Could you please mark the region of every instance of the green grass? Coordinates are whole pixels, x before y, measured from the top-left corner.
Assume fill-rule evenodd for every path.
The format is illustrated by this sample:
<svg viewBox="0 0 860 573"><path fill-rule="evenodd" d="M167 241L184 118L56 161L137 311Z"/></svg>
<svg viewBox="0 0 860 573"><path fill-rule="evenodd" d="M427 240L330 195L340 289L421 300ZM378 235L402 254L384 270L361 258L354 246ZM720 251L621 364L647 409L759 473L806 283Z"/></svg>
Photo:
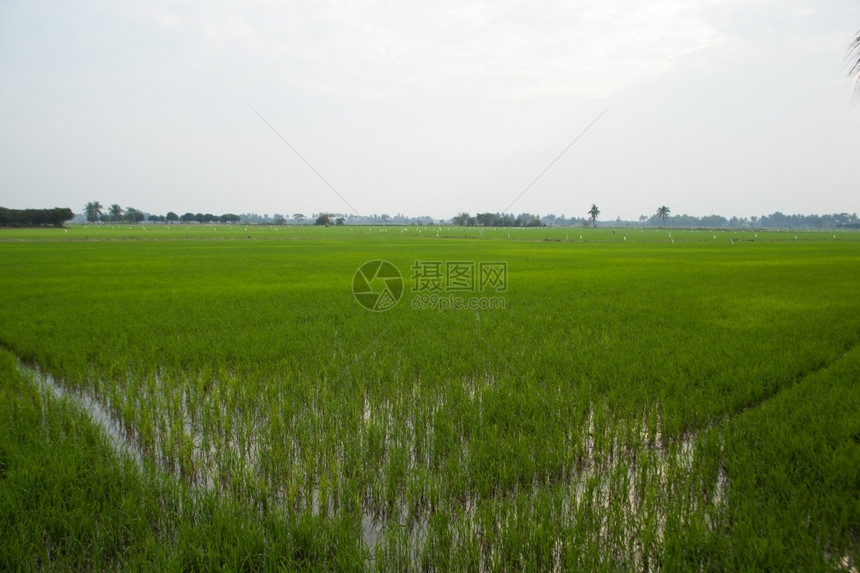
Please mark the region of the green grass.
<svg viewBox="0 0 860 573"><path fill-rule="evenodd" d="M860 558L858 375L860 234L753 232L713 232L680 230L387 228L126 227L0 231L0 344L5 349L4 416L43 412L15 423L14 467L45 476L56 493L76 487L49 467L26 465L48 452L86 482L96 455L105 474L57 508L43 501L31 515L19 507L2 515L5 563L33 563L65 568L112 568L114 564L183 564L191 568L348 568L531 569L574 568L837 569ZM410 268L415 261L506 261L509 281L502 310L413 310ZM148 463L144 471L117 458L94 427L69 403L47 418L42 403L54 403L15 373L13 355L54 375L66 388L92 396L110 411ZM351 296L352 275L365 261L390 260L405 276L404 300L384 314L366 311ZM57 539L75 538L62 553L40 538L39 523L52 511L85 513L74 521L95 524ZM0 496L32 496L28 483L0 477ZM132 492L144 510L134 513L110 492ZM104 522L135 533L105 543ZM105 547L94 562L92 546ZM103 506L86 500L105 495Z"/></svg>

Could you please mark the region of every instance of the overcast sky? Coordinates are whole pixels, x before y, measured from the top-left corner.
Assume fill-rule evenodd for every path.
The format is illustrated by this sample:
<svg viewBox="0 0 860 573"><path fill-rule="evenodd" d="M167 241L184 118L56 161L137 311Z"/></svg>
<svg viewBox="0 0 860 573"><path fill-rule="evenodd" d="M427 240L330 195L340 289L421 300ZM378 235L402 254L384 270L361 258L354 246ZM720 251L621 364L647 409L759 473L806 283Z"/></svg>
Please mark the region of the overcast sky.
<svg viewBox="0 0 860 573"><path fill-rule="evenodd" d="M860 212L860 107L846 78L845 48L860 28L859 0L611 0L564 2L466 1L403 2L239 2L187 3L157 0L144 3L7 1L0 3L0 205L13 208L66 206L78 213L91 200L157 213L209 212L406 214L449 218L459 212L507 211L584 217L593 202L602 210L601 219L635 219L665 203L674 214L744 216L783 213ZM604 109L606 113L519 199L510 204ZM260 114L334 188L334 192L256 113Z"/></svg>

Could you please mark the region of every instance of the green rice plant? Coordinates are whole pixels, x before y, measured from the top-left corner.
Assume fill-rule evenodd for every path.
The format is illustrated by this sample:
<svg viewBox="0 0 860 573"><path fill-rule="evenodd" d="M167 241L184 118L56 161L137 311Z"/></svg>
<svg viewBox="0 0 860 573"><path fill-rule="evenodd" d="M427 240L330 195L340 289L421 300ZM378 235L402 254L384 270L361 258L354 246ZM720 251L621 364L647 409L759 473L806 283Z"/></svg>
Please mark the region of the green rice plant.
<svg viewBox="0 0 860 573"><path fill-rule="evenodd" d="M60 235L24 230L0 237L0 252L7 272L0 276L0 345L23 361L38 366L69 390L68 409L84 398L101 404L145 458L144 468L132 470L155 505L170 509L147 516L157 532L114 543L125 563L137 564L144 546L160 567L225 568L690 569L839 567L857 560L852 479L858 474L850 412L857 361L844 359L858 341L857 235L732 234L735 245L701 232L673 231L673 244L661 230L630 232L626 240L605 230L565 230L439 229L386 234L386 229L95 228ZM504 310L413 310L409 270L414 261L506 261L509 271ZM367 260L390 260L406 278L405 299L386 313L367 312L349 291L354 271ZM82 564L93 528L63 534L65 518L52 523L59 539L88 540L48 556L58 568ZM46 401L41 416L22 433L51 437L57 422ZM44 555L22 540L12 555ZM99 423L76 417L70 427L87 432ZM807 427L818 428L808 440L782 437ZM13 495L32 495L24 483L14 482ZM84 450L105 445L97 431Z"/></svg>

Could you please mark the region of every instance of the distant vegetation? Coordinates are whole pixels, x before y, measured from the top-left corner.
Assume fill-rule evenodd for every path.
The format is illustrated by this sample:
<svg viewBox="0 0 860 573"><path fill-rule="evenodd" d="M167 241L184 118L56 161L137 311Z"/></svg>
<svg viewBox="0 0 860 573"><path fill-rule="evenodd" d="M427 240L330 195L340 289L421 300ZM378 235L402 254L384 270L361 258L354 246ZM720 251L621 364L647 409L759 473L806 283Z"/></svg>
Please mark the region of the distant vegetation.
<svg viewBox="0 0 860 573"><path fill-rule="evenodd" d="M697 217L685 214L669 216L669 208L664 206L659 209L666 209L665 216L659 211L648 218L640 217L640 222L646 226L663 226L679 228L779 228L808 229L860 228L860 221L856 213L849 214L845 213L821 215L786 215L778 211L769 215L758 217L743 218L733 217L729 219L719 215L713 215L702 217Z"/></svg>
<svg viewBox="0 0 860 573"><path fill-rule="evenodd" d="M731 219L718 215L699 217L686 214L671 216L669 206L661 205L651 217L643 215L636 221L626 221L619 219L603 222L598 221L601 211L594 203L587 212L588 218L568 218L552 214L543 216L524 213L515 217L510 214L488 213L479 213L473 217L466 213L461 213L450 219L450 223L460 226L499 227L590 226L599 227L659 227L692 228L761 229L773 228L812 229L860 228L860 221L856 213L845 213L822 215L786 215L778 211L770 215L745 218L732 217Z"/></svg>
<svg viewBox="0 0 860 573"><path fill-rule="evenodd" d="M0 227L38 227L43 226L62 227L65 222L74 218L74 214L69 208L37 209L29 209L19 210L0 207Z"/></svg>
<svg viewBox="0 0 860 573"><path fill-rule="evenodd" d="M600 210L596 204L593 204L591 208L588 212L588 214L592 222L592 226L596 228L596 223L597 219L600 214Z"/></svg>
<svg viewBox="0 0 860 573"><path fill-rule="evenodd" d="M539 216L527 213L523 213L515 217L511 214L491 213L478 213L473 217L464 212L459 214L451 219L452 224L460 226L506 227L541 227L546 226L541 220Z"/></svg>
<svg viewBox="0 0 860 573"><path fill-rule="evenodd" d="M256 213L226 214L216 215L211 213L189 212L179 215L172 210L164 214L151 214L132 207L124 207L113 203L108 209L96 200L87 204L75 222L106 223L206 223L284 225L422 225L445 224L468 227L517 227L524 228L547 227L647 227L729 229L860 229L860 219L856 213L837 213L820 215L788 214L777 211L769 215L727 218L716 214L699 217L686 214L672 215L669 206L662 205L650 216L642 215L635 221L617 219L599 222L600 210L594 203L586 213L587 217L568 217L552 213L545 215L526 213L521 214L481 212L473 216L464 211L448 219L434 219L428 216L411 217L399 213L393 216L386 214L359 215L343 213L319 212L307 217L300 212L289 216L278 213L260 215ZM76 218L69 208L14 210L0 208L0 226L62 226L63 222Z"/></svg>

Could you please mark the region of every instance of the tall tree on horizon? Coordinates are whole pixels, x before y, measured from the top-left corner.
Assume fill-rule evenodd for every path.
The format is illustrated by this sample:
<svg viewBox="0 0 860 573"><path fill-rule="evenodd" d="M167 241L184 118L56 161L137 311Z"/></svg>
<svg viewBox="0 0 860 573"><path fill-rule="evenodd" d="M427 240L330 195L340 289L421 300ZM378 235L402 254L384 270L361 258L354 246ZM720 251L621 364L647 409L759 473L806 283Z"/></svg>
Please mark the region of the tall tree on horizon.
<svg viewBox="0 0 860 573"><path fill-rule="evenodd" d="M113 222L118 222L122 220L123 208L118 204L112 204L109 209L110 217Z"/></svg>
<svg viewBox="0 0 860 573"><path fill-rule="evenodd" d="M663 222L663 226L665 227L665 220L667 215L669 215L670 211L670 210L667 206L663 205L664 206L661 206L657 209L656 214L661 217Z"/></svg>
<svg viewBox="0 0 860 573"><path fill-rule="evenodd" d="M99 221L99 217L101 216L103 207L98 201L93 201L86 204L85 209L84 209L87 221L94 223Z"/></svg>
<svg viewBox="0 0 860 573"><path fill-rule="evenodd" d="M588 212L588 214L590 217L592 221L593 227L596 227L596 220L600 213L600 211L596 204L593 204L591 208Z"/></svg>

